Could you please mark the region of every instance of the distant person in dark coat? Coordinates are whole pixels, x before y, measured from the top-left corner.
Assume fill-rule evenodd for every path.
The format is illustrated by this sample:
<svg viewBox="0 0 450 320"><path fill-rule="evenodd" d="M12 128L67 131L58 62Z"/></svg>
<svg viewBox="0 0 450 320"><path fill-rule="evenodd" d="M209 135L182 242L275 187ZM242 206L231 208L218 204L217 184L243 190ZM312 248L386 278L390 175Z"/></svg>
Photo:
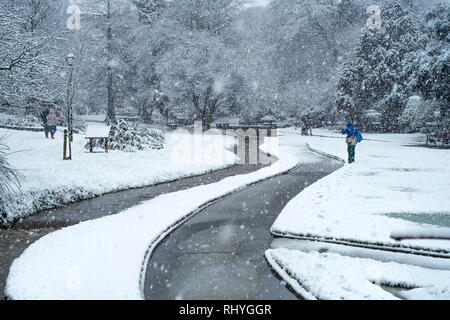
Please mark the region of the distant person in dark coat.
<svg viewBox="0 0 450 320"><path fill-rule="evenodd" d="M47 125L49 129L51 134L51 138L54 139L54 136L57 130L58 118L54 109L51 109L46 119L47 119Z"/></svg>
<svg viewBox="0 0 450 320"><path fill-rule="evenodd" d="M49 114L49 109L46 108L41 114L41 119L43 123L45 136L48 140L49 132L49 128L47 122L47 117Z"/></svg>
<svg viewBox="0 0 450 320"><path fill-rule="evenodd" d="M348 163L350 164L355 162L355 153L356 145L361 142L362 142L363 138L360 132L355 128L351 122L348 122L346 128L341 131L342 134L346 134L347 135L346 142L348 146Z"/></svg>

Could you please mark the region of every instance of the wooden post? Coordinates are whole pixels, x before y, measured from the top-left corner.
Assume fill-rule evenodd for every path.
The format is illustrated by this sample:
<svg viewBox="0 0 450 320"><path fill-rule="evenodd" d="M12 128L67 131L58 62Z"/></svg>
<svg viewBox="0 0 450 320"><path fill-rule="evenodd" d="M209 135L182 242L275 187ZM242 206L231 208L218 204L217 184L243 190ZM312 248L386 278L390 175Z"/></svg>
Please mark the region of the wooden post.
<svg viewBox="0 0 450 320"><path fill-rule="evenodd" d="M250 164L250 138L251 137L247 136L245 138L245 153L245 163L246 165Z"/></svg>
<svg viewBox="0 0 450 320"><path fill-rule="evenodd" d="M93 151L93 138L89 138L90 152L91 154Z"/></svg>
<svg viewBox="0 0 450 320"><path fill-rule="evenodd" d="M65 130L64 131L64 139L63 160L67 160L67 133L69 131Z"/></svg>
<svg viewBox="0 0 450 320"><path fill-rule="evenodd" d="M108 138L105 138L105 153L108 153Z"/></svg>
<svg viewBox="0 0 450 320"><path fill-rule="evenodd" d="M260 130L258 127L256 130L256 146L258 150L257 153L257 165L260 165L260 154L259 150L260 142Z"/></svg>
<svg viewBox="0 0 450 320"><path fill-rule="evenodd" d="M68 160L72 160L72 148L70 138L71 140L70 136L70 132L68 132L68 139L67 137L68 143L69 155Z"/></svg>

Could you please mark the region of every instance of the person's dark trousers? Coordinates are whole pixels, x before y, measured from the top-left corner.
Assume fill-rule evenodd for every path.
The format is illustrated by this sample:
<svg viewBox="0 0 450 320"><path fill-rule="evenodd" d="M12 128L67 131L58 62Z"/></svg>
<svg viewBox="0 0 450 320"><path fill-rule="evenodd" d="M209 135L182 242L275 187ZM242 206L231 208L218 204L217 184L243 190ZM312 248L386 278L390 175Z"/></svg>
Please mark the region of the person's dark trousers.
<svg viewBox="0 0 450 320"><path fill-rule="evenodd" d="M49 128L46 124L44 127L45 138L46 137L48 140L49 132Z"/></svg>
<svg viewBox="0 0 450 320"><path fill-rule="evenodd" d="M350 164L355 162L355 152L356 146L354 145L349 145L348 148L348 163Z"/></svg>
<svg viewBox="0 0 450 320"><path fill-rule="evenodd" d="M53 138L57 130L57 127L54 125L50 125L52 126L48 126L52 137Z"/></svg>

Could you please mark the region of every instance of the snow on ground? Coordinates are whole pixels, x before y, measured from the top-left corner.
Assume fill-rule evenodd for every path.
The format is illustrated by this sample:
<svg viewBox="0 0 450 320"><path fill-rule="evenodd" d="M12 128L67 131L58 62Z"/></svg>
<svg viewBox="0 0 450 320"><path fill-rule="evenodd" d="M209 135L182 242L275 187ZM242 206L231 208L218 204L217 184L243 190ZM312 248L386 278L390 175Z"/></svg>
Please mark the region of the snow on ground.
<svg viewBox="0 0 450 320"><path fill-rule="evenodd" d="M450 226L450 198L447 193L450 188L450 152L446 150L431 149L411 146L412 143L423 143L424 139L423 135L363 134L366 140L356 147L356 164L348 165L307 188L289 203L282 212L272 227L272 232L280 235L313 237L373 244L450 252L450 241L422 240L407 240L400 242L391 239L391 232L407 231L411 230L415 232L418 228L424 228L432 234L438 233ZM333 132L325 130L315 130L314 134L331 137L304 137L297 135L298 141L307 142L314 148L346 159L346 145L343 137ZM285 133L295 133L290 129L285 129Z"/></svg>
<svg viewBox="0 0 450 320"><path fill-rule="evenodd" d="M281 248L301 251L307 253L312 251L332 253L350 257L371 259L383 262L394 262L404 264L413 265L430 269L445 270L450 270L450 259L446 258L440 258L406 253L387 251L376 249L371 249L364 247L351 246L339 244L307 240L303 240L286 238L276 238L271 244L271 249L276 249Z"/></svg>
<svg viewBox="0 0 450 320"><path fill-rule="evenodd" d="M272 266L283 278L289 284L306 299L327 299L336 300L345 299L360 300L399 299L450 299L450 270L436 270L392 262L381 262L376 260L348 257L333 253L320 253L316 251L305 252L280 248L266 250L266 258Z"/></svg>
<svg viewBox="0 0 450 320"><path fill-rule="evenodd" d="M281 160L270 166L249 174L230 177L216 183L160 196L116 215L78 224L47 235L30 246L11 266L6 288L6 294L14 299L143 299L140 286L142 282L141 272L146 269L143 262L155 245L167 234L193 212L206 203L239 189L249 184L286 171L298 165L298 158L287 153L283 146L278 153L275 148L268 150L266 145L263 149L277 156Z"/></svg>
<svg viewBox="0 0 450 320"><path fill-rule="evenodd" d="M167 136L167 144L164 150L150 150L131 153L112 151L108 153L88 153L84 148L86 141L83 135L75 135L73 146L73 161L63 161L63 139L61 131L57 132L55 140L45 139L44 132L40 133L0 129L0 136L6 136L5 142L11 149L8 159L11 165L19 170L21 176L20 180L23 193L17 198L18 212L9 212L7 218L9 222L14 219L32 214L38 211L51 208L83 199L91 198L103 194L135 187L140 187L200 174L232 165L237 161L235 155L225 150L235 141L218 135L198 136L194 137L188 132Z"/></svg>

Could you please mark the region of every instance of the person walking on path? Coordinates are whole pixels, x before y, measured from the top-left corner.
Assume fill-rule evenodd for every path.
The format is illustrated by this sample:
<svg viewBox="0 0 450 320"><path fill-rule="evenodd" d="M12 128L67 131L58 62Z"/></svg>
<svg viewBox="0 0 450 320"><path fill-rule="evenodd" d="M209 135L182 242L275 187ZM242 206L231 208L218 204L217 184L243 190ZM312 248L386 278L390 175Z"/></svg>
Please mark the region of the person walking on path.
<svg viewBox="0 0 450 320"><path fill-rule="evenodd" d="M49 128L47 122L47 116L49 115L49 111L46 107L41 114L41 119L43 123L44 129L44 131L46 139L48 139L49 133Z"/></svg>
<svg viewBox="0 0 450 320"><path fill-rule="evenodd" d="M347 136L346 142L348 146L348 163L350 164L355 162L355 153L356 145L361 142L362 142L363 138L360 132L355 128L351 122L348 122L346 128L341 131L342 134L346 134Z"/></svg>
<svg viewBox="0 0 450 320"><path fill-rule="evenodd" d="M55 139L54 136L56 132L57 128L58 118L54 109L51 109L49 114L47 116L47 125L50 131L52 140L53 139Z"/></svg>

